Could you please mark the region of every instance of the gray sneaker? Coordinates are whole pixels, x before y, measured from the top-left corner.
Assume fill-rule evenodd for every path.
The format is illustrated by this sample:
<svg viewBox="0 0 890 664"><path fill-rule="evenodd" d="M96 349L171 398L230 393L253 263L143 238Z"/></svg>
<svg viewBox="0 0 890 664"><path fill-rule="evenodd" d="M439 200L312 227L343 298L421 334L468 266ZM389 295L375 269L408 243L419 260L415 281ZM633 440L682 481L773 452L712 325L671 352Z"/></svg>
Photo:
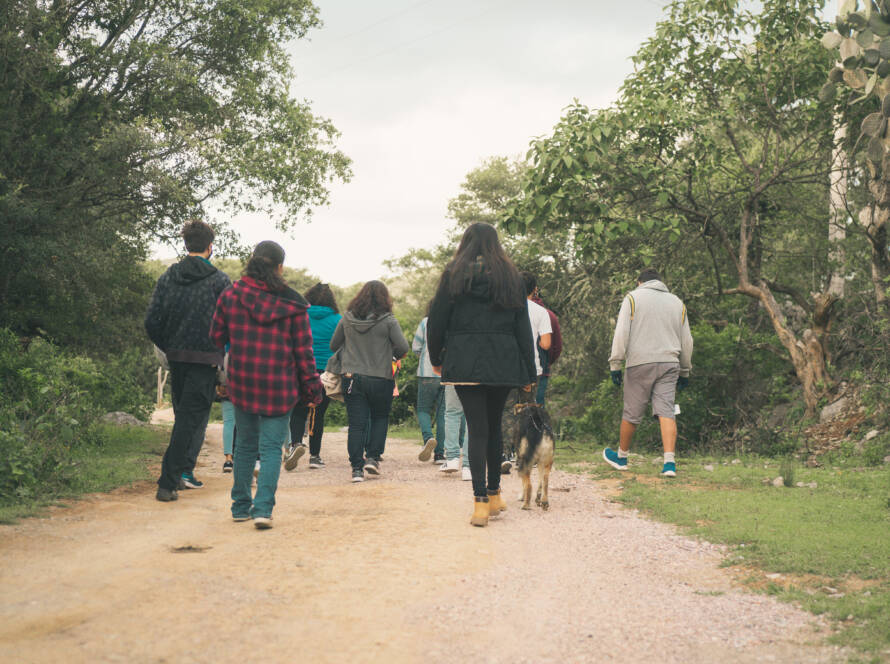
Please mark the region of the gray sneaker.
<svg viewBox="0 0 890 664"><path fill-rule="evenodd" d="M363 482L365 478L364 477L364 471L361 469L353 469L352 473L352 477L351 481L354 483Z"/></svg>
<svg viewBox="0 0 890 664"><path fill-rule="evenodd" d="M418 456L418 459L423 462L428 461L431 457L434 450L437 444L436 438L429 438L425 443L423 447Z"/></svg>
<svg viewBox="0 0 890 664"><path fill-rule="evenodd" d="M309 463L309 469L320 469L325 467L325 464L319 456L310 456Z"/></svg>
<svg viewBox="0 0 890 664"><path fill-rule="evenodd" d="M295 469L299 460L305 453L307 448L302 444L297 444L290 447L287 452L284 463L284 467L286 471L291 471Z"/></svg>
<svg viewBox="0 0 890 664"><path fill-rule="evenodd" d="M166 489L159 487L156 494L156 500L163 502L170 502L178 500L178 493L176 490L172 490Z"/></svg>
<svg viewBox="0 0 890 664"><path fill-rule="evenodd" d="M380 475L379 462L375 459L370 457L366 459L364 466L364 470L373 475Z"/></svg>

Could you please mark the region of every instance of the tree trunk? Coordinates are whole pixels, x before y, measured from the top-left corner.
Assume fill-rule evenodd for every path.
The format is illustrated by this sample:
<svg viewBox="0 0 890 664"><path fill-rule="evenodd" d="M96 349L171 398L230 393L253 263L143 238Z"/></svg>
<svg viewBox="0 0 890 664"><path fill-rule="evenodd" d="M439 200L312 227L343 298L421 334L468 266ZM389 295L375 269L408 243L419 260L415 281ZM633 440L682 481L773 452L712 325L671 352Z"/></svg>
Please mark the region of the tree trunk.
<svg viewBox="0 0 890 664"><path fill-rule="evenodd" d="M888 221L890 221L890 182L879 179L870 179L869 187L874 199L874 204L860 211L859 220L865 231L871 245L871 270L876 302L881 309L889 306L887 292L890 283L886 280L890 277L890 258L888 258ZM890 177L890 163L885 164L884 172Z"/></svg>
<svg viewBox="0 0 890 664"><path fill-rule="evenodd" d="M828 293L836 298L843 298L845 290L844 266L845 262L845 255L842 243L846 238L847 209L846 204L848 186L847 177L849 166L846 152L843 146L847 133L847 127L839 116L835 116L835 129L830 176L829 203L829 225L828 229L829 249L829 258L831 269Z"/></svg>

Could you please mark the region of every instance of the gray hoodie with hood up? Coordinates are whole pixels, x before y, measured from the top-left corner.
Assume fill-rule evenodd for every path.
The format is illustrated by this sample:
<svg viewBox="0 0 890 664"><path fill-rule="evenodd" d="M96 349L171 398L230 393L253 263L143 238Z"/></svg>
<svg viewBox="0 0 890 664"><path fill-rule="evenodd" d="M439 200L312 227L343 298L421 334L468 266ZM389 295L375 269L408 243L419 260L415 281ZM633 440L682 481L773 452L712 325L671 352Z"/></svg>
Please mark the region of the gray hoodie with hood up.
<svg viewBox="0 0 890 664"><path fill-rule="evenodd" d="M347 311L336 328L330 342L331 351L336 351L341 348L340 357L343 374L357 374L389 379L393 379L392 364L393 357L400 358L408 353L409 345L395 317L390 313L363 319L357 318Z"/></svg>

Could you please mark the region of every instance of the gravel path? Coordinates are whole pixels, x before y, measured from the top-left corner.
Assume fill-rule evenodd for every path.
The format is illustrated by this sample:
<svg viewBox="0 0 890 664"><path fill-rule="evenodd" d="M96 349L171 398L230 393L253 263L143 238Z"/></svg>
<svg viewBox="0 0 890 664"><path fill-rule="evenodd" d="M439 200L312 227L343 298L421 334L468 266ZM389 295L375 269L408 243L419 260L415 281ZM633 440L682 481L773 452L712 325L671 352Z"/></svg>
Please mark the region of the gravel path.
<svg viewBox="0 0 890 664"><path fill-rule="evenodd" d="M832 662L845 660L845 652L821 644L826 629L813 616L767 597L741 592L721 564L721 549L682 536L611 502L594 481L557 471L551 478L551 511L521 511L515 499L520 485L514 474L504 479L510 510L483 530L468 526L472 500L469 484L416 460L417 444L405 441L388 441L381 479L350 485L344 433L327 434L323 449L327 469L308 471L304 460L295 473L282 473L273 530L264 532L231 521L227 506L230 477L221 475L220 428L212 424L197 473L207 487L182 493L177 504L157 503L150 483L87 498L68 508L54 508L49 517L0 527L0 661L17 662L374 662Z"/></svg>

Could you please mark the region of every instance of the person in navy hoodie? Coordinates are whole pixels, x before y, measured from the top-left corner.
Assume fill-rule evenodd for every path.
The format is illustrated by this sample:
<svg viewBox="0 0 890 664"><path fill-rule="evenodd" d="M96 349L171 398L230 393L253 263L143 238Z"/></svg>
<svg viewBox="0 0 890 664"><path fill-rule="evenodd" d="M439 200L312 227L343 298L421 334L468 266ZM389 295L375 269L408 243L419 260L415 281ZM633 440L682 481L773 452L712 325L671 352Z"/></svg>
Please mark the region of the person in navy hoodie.
<svg viewBox="0 0 890 664"><path fill-rule="evenodd" d="M227 372L227 391L235 409L236 432L231 512L235 521L253 520L257 529L270 529L281 464L281 446L287 435L291 412L296 403L321 404L324 391L316 369L306 299L287 286L282 277L284 251L276 242L264 241L257 245L248 263L243 277L220 295L210 330L210 338L220 351L230 344ZM261 460L255 497L251 493L251 480L258 450Z"/></svg>
<svg viewBox="0 0 890 664"><path fill-rule="evenodd" d="M312 335L313 351L318 372L324 372L331 354L330 341L341 318L333 291L328 284L318 283L305 292L305 296L310 305L308 313ZM292 445L287 452L285 460L285 470L292 471L307 448L302 442L307 420L310 416L310 406L298 404L291 415L290 425ZM321 443L324 430L324 418L331 399L325 394L321 403L314 408L314 417L312 430L309 440L309 469L322 469L325 465L320 456Z"/></svg>

